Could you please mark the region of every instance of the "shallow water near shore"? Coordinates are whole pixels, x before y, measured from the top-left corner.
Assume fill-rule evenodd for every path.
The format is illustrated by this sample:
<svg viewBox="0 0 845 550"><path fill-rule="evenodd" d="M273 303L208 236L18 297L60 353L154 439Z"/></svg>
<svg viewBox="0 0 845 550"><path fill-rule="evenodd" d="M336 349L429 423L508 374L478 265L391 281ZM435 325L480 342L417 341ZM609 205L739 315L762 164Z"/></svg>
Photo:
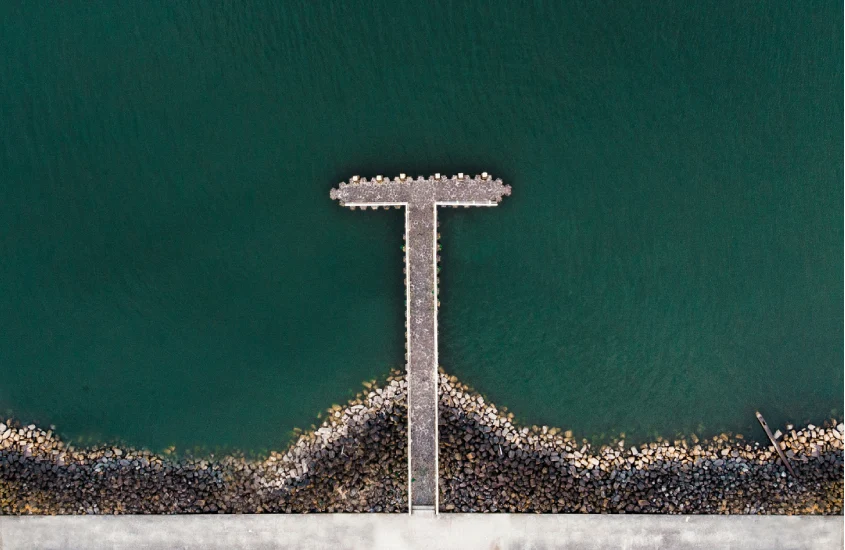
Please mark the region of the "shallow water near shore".
<svg viewBox="0 0 845 550"><path fill-rule="evenodd" d="M485 4L483 9L448 2L422 5L248 2L224 6L150 5L119 1L104 7L55 3L0 8L8 23L0 39L0 360L0 412L58 428L64 437L152 447L278 449L293 428L317 423L317 414L403 362L402 212L346 212L329 199L329 188L351 175L491 172L513 186L513 194L496 209L442 210L441 365L523 422L564 427L583 437L734 433L763 438L753 412L760 409L771 424L820 422L843 412L842 11L838 4L734 6L717 3L534 5Z"/></svg>

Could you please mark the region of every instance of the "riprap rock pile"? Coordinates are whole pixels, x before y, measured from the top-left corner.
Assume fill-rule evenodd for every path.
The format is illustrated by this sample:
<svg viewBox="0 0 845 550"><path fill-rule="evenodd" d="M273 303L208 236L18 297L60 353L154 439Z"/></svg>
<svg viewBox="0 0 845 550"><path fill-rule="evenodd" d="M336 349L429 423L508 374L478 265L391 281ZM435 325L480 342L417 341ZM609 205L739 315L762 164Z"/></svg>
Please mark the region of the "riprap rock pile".
<svg viewBox="0 0 845 550"><path fill-rule="evenodd" d="M440 374L440 506L442 512L514 512L808 514L841 514L843 505L843 424L808 425L801 430L788 429L779 441L798 476L789 475L771 446L724 435L704 440L657 441L630 447L621 442L595 447L555 428L518 426L512 418L452 377ZM405 379L396 373L380 388L370 388L344 407L334 406L320 428L301 435L284 453L274 452L260 460L231 455L218 458L177 457L122 446L74 447L34 425L20 426L10 420L0 425L0 514L226 513L407 512L407 407Z"/></svg>

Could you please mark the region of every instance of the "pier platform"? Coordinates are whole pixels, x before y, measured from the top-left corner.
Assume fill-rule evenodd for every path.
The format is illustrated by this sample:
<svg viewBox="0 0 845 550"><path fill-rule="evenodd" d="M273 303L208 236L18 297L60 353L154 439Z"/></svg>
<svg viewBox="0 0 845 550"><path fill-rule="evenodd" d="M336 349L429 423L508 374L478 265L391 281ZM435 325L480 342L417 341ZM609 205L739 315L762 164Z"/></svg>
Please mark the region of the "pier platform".
<svg viewBox="0 0 845 550"><path fill-rule="evenodd" d="M512 189L485 173L473 177L460 174L449 177L439 174L426 178L413 179L403 174L393 179L378 176L370 180L356 176L331 190L330 197L348 208L377 208L404 207L405 212L406 356L409 422L409 512L414 513L414 508L438 513L438 441L437 418L438 337L437 320L438 299L437 276L438 249L437 206L467 207L496 206Z"/></svg>

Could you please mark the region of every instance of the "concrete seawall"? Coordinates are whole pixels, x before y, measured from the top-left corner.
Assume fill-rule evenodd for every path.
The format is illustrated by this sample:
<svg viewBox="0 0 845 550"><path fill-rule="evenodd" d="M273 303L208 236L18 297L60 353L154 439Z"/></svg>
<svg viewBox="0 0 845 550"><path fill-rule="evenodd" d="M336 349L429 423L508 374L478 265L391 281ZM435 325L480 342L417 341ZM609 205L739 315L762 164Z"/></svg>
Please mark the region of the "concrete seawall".
<svg viewBox="0 0 845 550"><path fill-rule="evenodd" d="M0 549L55 550L90 548L169 550L174 549L248 549L255 550L285 548L304 550L343 549L380 550L408 548L439 549L519 549L576 548L585 550L610 548L641 549L740 549L744 550L801 549L823 550L843 548L843 525L841 517L770 517L551 515L476 515L448 514L437 517L411 516L400 514L384 515L331 514L298 516L263 516L247 515L225 516L172 516L0 517Z"/></svg>

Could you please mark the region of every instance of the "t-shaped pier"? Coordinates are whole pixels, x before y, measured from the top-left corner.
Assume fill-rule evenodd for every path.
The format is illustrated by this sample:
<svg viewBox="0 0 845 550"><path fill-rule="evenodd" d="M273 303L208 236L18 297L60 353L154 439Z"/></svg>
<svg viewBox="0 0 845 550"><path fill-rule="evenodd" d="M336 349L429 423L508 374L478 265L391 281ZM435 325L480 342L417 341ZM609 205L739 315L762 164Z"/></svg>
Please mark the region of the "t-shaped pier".
<svg viewBox="0 0 845 550"><path fill-rule="evenodd" d="M484 173L473 178L459 174L450 178L437 174L427 179L420 177L415 180L402 174L392 180L379 176L369 181L356 176L330 192L331 198L350 208L405 207L406 321L406 356L408 393L409 481L409 512L438 510L438 398L437 265L438 259L437 206L495 206L512 191L510 187Z"/></svg>

